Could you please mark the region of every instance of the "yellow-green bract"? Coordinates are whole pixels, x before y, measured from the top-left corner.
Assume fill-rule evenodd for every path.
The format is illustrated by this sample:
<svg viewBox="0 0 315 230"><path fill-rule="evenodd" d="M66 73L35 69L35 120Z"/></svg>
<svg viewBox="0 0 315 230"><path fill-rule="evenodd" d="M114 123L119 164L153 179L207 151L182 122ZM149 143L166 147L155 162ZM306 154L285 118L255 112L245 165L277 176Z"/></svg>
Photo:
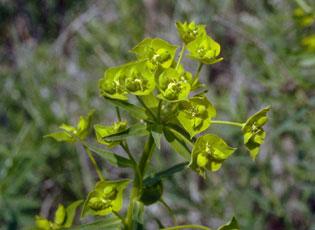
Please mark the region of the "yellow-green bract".
<svg viewBox="0 0 315 230"><path fill-rule="evenodd" d="M95 186L94 190L88 194L88 196L85 201L81 215L83 216L91 214L92 215L98 215L102 216L107 215L114 211L119 212L122 207L123 201L123 193L124 189L128 186L130 179L125 179L123 180L115 180L111 181L107 180L103 181L99 181Z"/></svg>
<svg viewBox="0 0 315 230"><path fill-rule="evenodd" d="M135 95L141 96L150 94L155 88L155 82L153 73L147 68L144 61L139 62L133 62L123 65L107 69L104 74L103 78L99 79L99 85L100 95L109 97L114 99L123 100L128 100L128 93Z"/></svg>
<svg viewBox="0 0 315 230"><path fill-rule="evenodd" d="M97 140L100 144L103 144L108 146L109 147L113 147L121 142L119 141L114 141L106 140L106 136L107 137L111 135L123 132L127 127L127 122L125 121L118 121L120 122L116 122L112 125L108 126L98 124L94 125L95 132Z"/></svg>
<svg viewBox="0 0 315 230"><path fill-rule="evenodd" d="M159 87L160 93L158 97L165 100L174 102L183 100L187 99L188 96L190 92L191 87L189 81L190 81L189 76L178 72L178 71L172 68L169 68L162 72L162 73L159 77L158 83Z"/></svg>
<svg viewBox="0 0 315 230"><path fill-rule="evenodd" d="M52 133L45 136L46 137L50 137L60 142L74 142L78 140L83 140L87 137L91 123L91 120L94 113L94 111L90 111L87 116L80 116L80 118L78 123L76 127L66 124L62 124L59 128L64 131L56 132Z"/></svg>
<svg viewBox="0 0 315 230"><path fill-rule="evenodd" d="M187 45L187 48L190 53L189 53L188 57L199 61L205 64L214 64L224 59L220 57L219 57L221 49L220 45L209 36L208 35L204 35L200 37L199 37L195 40Z"/></svg>
<svg viewBox="0 0 315 230"><path fill-rule="evenodd" d="M205 34L206 34L205 25L199 24L195 24L195 22L187 23L188 22L181 23L183 22L176 22L176 26L181 39L186 44L187 44L193 41L197 38Z"/></svg>
<svg viewBox="0 0 315 230"><path fill-rule="evenodd" d="M159 67L165 68L169 68L171 65L174 59L176 52L177 47L162 39L158 38L146 38L133 48L131 51L132 52L136 54L138 58L138 60L146 60L148 66L151 70L155 70Z"/></svg>
<svg viewBox="0 0 315 230"><path fill-rule="evenodd" d="M206 170L215 171L219 170L224 160L226 160L236 149L227 145L224 140L217 136L212 134L207 134L198 138L194 145L191 156L191 160L189 166L194 170L200 175L205 178L206 174L205 175Z"/></svg>
<svg viewBox="0 0 315 230"><path fill-rule="evenodd" d="M201 95L200 96L196 96L192 98L187 101L184 101L180 103L179 112L177 116L178 119L180 123L190 135L192 137L201 132L205 130L209 127L211 123L211 119L216 116L216 111L215 109L205 96Z"/></svg>
<svg viewBox="0 0 315 230"><path fill-rule="evenodd" d="M266 107L248 118L244 125L242 129L244 137L244 143L247 148L250 152L251 158L255 159L259 151L260 146L264 141L266 134L263 128L263 127L266 123L268 121L267 112L270 111L270 107Z"/></svg>
<svg viewBox="0 0 315 230"><path fill-rule="evenodd" d="M77 208L82 204L83 200L79 200L72 203L66 208L61 204L59 204L56 211L55 212L54 221L49 221L49 220L45 218L40 216L36 216L35 219L36 229L41 230L56 230L71 227L75 217L75 213Z"/></svg>

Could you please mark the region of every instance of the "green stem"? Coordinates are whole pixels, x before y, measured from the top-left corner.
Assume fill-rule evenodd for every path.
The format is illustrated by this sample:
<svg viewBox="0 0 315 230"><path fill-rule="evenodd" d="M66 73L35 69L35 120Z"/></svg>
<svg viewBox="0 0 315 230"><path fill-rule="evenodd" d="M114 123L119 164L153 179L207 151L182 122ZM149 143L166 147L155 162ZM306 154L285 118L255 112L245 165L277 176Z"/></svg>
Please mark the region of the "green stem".
<svg viewBox="0 0 315 230"><path fill-rule="evenodd" d="M193 85L192 83L193 87L198 83L200 73L204 64L201 62L199 64L196 72L193 79Z"/></svg>
<svg viewBox="0 0 315 230"><path fill-rule="evenodd" d="M189 144L189 146L193 147L194 145L193 141L188 138L179 131L176 129L172 127L167 127L167 130L168 128L170 132L171 132L176 136L178 136L185 141L185 143Z"/></svg>
<svg viewBox="0 0 315 230"><path fill-rule="evenodd" d="M121 117L120 111L118 107L117 106L115 107L117 118L118 116L118 121L121 121L122 120Z"/></svg>
<svg viewBox="0 0 315 230"><path fill-rule="evenodd" d="M154 114L150 109L148 106L147 108L147 106L143 101L141 98L142 97L137 96L137 98L141 105L145 108L155 121L157 121L157 119Z"/></svg>
<svg viewBox="0 0 315 230"><path fill-rule="evenodd" d="M82 144L87 154L95 169L98 175L99 179L103 181L104 180L105 180L104 176L103 176L101 171L96 162L96 161L88 147L83 144Z"/></svg>
<svg viewBox="0 0 315 230"><path fill-rule="evenodd" d="M132 155L131 153L127 142L124 143L126 144L122 143L121 144L122 147L128 155L130 160L132 161L133 166L135 174L135 178L134 181L135 185L141 189L142 187L142 181L141 177L142 179L141 173L139 169L139 167L136 161Z"/></svg>
<svg viewBox="0 0 315 230"><path fill-rule="evenodd" d="M130 159L133 163L133 167L135 176L134 178L132 190L131 192L129 204L126 218L125 222L127 227L127 229L132 229L132 220L133 206L134 200L138 199L140 192L141 194L142 186L142 176L137 163L132 155L128 146L128 145L127 141L126 143L121 143L121 146L125 151L128 155Z"/></svg>
<svg viewBox="0 0 315 230"><path fill-rule="evenodd" d="M138 199L142 191L142 184L145 171L147 165L149 161L150 160L155 146L153 137L150 135L148 140L146 144L145 145L143 153L141 157L134 181L134 186L132 190L130 199L129 206L127 213L127 223L128 229L132 229L133 220L132 222L133 205L133 201ZM127 147L126 151L129 151Z"/></svg>
<svg viewBox="0 0 315 230"><path fill-rule="evenodd" d="M144 150L141 157L139 164L139 169L141 176L141 180L142 180L148 163L150 160L155 147L154 139L153 139L152 135L149 135L148 139L145 145Z"/></svg>
<svg viewBox="0 0 315 230"><path fill-rule="evenodd" d="M161 110L163 101L161 100L159 100L158 109L158 113L157 118L160 123L161 123Z"/></svg>
<svg viewBox="0 0 315 230"><path fill-rule="evenodd" d="M177 223L176 217L173 211L165 201L161 198L159 201L167 210L172 217L172 219L175 226Z"/></svg>
<svg viewBox="0 0 315 230"><path fill-rule="evenodd" d="M204 63L200 62L195 75L195 78L198 78L203 66L203 64Z"/></svg>
<svg viewBox="0 0 315 230"><path fill-rule="evenodd" d="M123 141L120 145L121 145L121 146L127 154L129 158L132 162L134 166L138 164L137 163L135 159L132 155L127 142L124 143Z"/></svg>
<svg viewBox="0 0 315 230"><path fill-rule="evenodd" d="M183 44L182 49L181 49L179 58L177 62L176 69L177 70L178 69L183 57L183 55L185 51L186 47L185 44Z"/></svg>
<svg viewBox="0 0 315 230"><path fill-rule="evenodd" d="M185 229L199 229L208 230L212 230L208 227L199 225L181 225L179 226L170 227L160 229L162 230L170 230Z"/></svg>
<svg viewBox="0 0 315 230"><path fill-rule="evenodd" d="M119 218L122 222L125 227L126 225L126 223L124 219L118 212L114 211L112 211L113 214Z"/></svg>
<svg viewBox="0 0 315 230"><path fill-rule="evenodd" d="M227 121L215 120L211 120L211 124L219 124L228 125L240 127L242 128L243 127L243 123L235 122Z"/></svg>

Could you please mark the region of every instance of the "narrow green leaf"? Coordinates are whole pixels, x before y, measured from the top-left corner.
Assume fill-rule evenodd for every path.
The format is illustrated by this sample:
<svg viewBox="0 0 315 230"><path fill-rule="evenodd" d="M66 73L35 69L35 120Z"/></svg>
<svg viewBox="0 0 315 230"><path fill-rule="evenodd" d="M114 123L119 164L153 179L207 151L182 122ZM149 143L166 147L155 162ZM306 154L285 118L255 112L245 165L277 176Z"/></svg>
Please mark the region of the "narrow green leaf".
<svg viewBox="0 0 315 230"><path fill-rule="evenodd" d="M54 139L59 142L74 142L75 139L69 134L63 131L59 132L56 132L45 135L44 138L46 138L50 137Z"/></svg>
<svg viewBox="0 0 315 230"><path fill-rule="evenodd" d="M117 100L106 97L104 98L113 105L118 107L122 109L127 111L130 115L137 119L148 119L148 117L144 109L135 105L129 103L125 101Z"/></svg>
<svg viewBox="0 0 315 230"><path fill-rule="evenodd" d="M163 178L171 176L176 173L179 172L183 171L183 170L188 167L186 166L190 163L188 162L184 162L173 166L167 169L154 174L145 178L143 182L143 183L145 186L149 186L154 184L161 180Z"/></svg>
<svg viewBox="0 0 315 230"><path fill-rule="evenodd" d="M84 144L90 149L90 150L98 155L109 162L112 165L118 167L132 167L132 162L128 159L124 157L118 155L114 153L97 147L87 143Z"/></svg>
<svg viewBox="0 0 315 230"><path fill-rule="evenodd" d="M73 227L71 228L67 228L70 230L100 230L98 229L114 230L121 229L121 225L122 225L121 221L118 217L112 216L103 220L94 222L92 223L82 225Z"/></svg>
<svg viewBox="0 0 315 230"><path fill-rule="evenodd" d="M147 162L150 162L150 160L152 156L152 154L155 148L155 145L153 137L150 135L144 147L144 148L139 164L139 169L141 174L143 175L147 166Z"/></svg>
<svg viewBox="0 0 315 230"><path fill-rule="evenodd" d="M145 136L149 135L149 133L147 125L143 123L139 123L134 125L133 125L124 131L120 133L114 134L106 137L106 140L113 141L120 141L125 139L129 137L138 136Z"/></svg>
<svg viewBox="0 0 315 230"><path fill-rule="evenodd" d="M132 229L140 230L144 229L143 223L144 223L143 219L144 213L144 204L142 202L135 200L134 199L133 203L132 224Z"/></svg>
<svg viewBox="0 0 315 230"><path fill-rule="evenodd" d="M77 208L83 203L83 200L80 200L76 201L70 204L66 209L66 220L63 226L69 228L67 227L71 227L73 223L75 216Z"/></svg>
<svg viewBox="0 0 315 230"><path fill-rule="evenodd" d="M164 129L164 135L166 139L169 143L173 150L181 155L185 160L189 161L190 159L190 151L188 147L186 146L185 142L184 142L178 138L170 131L168 129Z"/></svg>

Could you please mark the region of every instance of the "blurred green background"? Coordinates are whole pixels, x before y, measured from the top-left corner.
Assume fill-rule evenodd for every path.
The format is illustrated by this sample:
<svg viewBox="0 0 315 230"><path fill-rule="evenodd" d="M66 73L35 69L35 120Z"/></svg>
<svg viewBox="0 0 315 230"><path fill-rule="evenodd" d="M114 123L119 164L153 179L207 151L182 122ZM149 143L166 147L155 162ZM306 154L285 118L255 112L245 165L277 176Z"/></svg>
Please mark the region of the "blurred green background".
<svg viewBox="0 0 315 230"><path fill-rule="evenodd" d="M66 204L84 197L96 180L95 174L80 147L57 143L42 137L46 134L56 130L59 124L66 122L74 124L81 114L86 114L91 108L96 108L96 122L113 121L114 112L98 95L97 82L107 67L122 63L134 57L127 51L147 36L158 36L169 41L179 44L175 24L178 19L206 24L208 32L221 44L224 61L206 68L202 72L202 81L210 86L208 96L218 110L218 118L239 121L243 121L251 114L266 105L271 105L270 121L267 127L267 139L256 162L251 161L243 146L233 155L217 173L209 173L207 181L202 179L192 172L185 172L168 179L165 183L165 200L174 210L180 223L199 223L215 228L235 215L243 229L315 229L315 21L315 3L310 0L219 0L176 0L121 0L115 1L89 0L0 0L0 150L0 229L24 229L34 224L34 216L40 214L50 218L59 202ZM158 229L154 216L167 226L172 223L168 213L159 204L148 207L148 229ZM232 146L242 146L242 135L234 128L213 125L209 131L222 135ZM156 168L160 169L179 158L164 145L161 154L157 153L154 159ZM128 172L109 167L108 172L115 177L124 177ZM193 72L197 67L187 62Z"/></svg>

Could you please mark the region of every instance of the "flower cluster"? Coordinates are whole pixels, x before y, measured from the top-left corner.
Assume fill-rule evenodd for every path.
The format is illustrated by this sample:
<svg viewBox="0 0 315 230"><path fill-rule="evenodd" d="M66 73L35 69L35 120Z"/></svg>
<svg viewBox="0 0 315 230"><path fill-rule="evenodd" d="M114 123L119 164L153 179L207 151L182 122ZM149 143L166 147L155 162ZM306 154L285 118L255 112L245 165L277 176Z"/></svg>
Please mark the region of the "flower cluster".
<svg viewBox="0 0 315 230"><path fill-rule="evenodd" d="M80 215L104 216L112 213L118 217L126 229L143 229L135 227L142 223L140 216L143 216L144 205L150 205L159 201L168 207L162 199L163 193L162 178L189 167L205 179L207 171L215 172L220 169L223 163L235 152L236 148L231 147L221 138L213 134L203 134L211 125L222 124L237 126L243 132L244 143L253 159L257 156L259 149L265 138L266 134L263 128L268 119L267 114L271 108L267 107L250 117L244 123L213 120L216 115L216 109L206 96L206 91L198 76L203 66L213 64L224 60L220 56L221 46L206 33L205 25L183 22L177 22L176 26L183 44L178 58L175 58L177 53L177 46L159 38L146 38L130 51L136 55L136 60L119 66L108 68L99 82L99 92L106 100L116 107L117 121L109 125L95 124L94 128L96 140L101 147L96 147L90 144L85 140L90 130L92 113L80 118L76 127L64 124L60 126L61 131L46 135L58 141L76 142L82 145L95 169L100 180L86 198ZM123 193L129 184L130 179L116 180L105 179L92 152L103 158L116 167L130 167L134 172L133 188L131 194L128 210L124 219L118 212L122 210L123 198ZM162 135L172 148L184 158L185 162L147 177L147 169L151 161L155 148L160 149ZM44 230L57 229L70 226L74 216L61 205L57 210L55 220L52 222L41 217L36 218L37 227ZM142 155L138 156L132 152L128 145L127 137L147 136ZM189 54L185 56L199 63L196 73L192 73L186 70L181 62L186 52ZM219 229L239 229L236 220L232 221ZM123 149L127 157L117 154L109 149L119 145ZM120 109L127 111L134 119L127 120L122 119ZM140 103L133 103L136 98Z"/></svg>
<svg viewBox="0 0 315 230"><path fill-rule="evenodd" d="M175 61L177 47L166 41L159 38L146 38L132 49L131 52L135 53L137 57L136 61L119 66L107 69L105 72L104 77L100 79L99 83L100 95L114 99L121 100L128 100L128 95L144 96L153 93L156 88L158 90L157 97L168 102L176 102L188 99L190 93L193 88L192 81L192 74L184 70L180 63ZM220 45L216 42L206 33L204 25L197 25L194 23L182 23L178 22L177 26L180 36L187 47L187 49L190 53L188 57L206 64L213 64L222 60L219 56L220 52Z"/></svg>

